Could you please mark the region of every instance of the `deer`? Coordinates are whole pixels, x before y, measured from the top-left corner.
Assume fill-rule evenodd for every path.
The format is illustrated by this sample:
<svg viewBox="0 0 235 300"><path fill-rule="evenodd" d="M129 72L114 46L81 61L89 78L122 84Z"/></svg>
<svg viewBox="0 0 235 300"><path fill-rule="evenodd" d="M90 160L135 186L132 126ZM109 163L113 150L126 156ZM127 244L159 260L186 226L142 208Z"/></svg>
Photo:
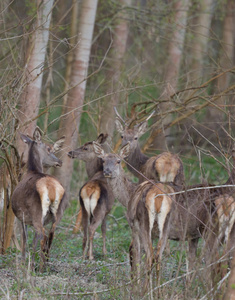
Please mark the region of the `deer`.
<svg viewBox="0 0 235 300"><path fill-rule="evenodd" d="M68 153L68 156L72 158L77 158L82 160L86 162L86 167L89 179L81 188L79 194L79 198L81 207L82 217L82 225L84 233L83 242L83 259L85 259L88 251L88 256L89 260L94 260L93 251L93 241L95 232L101 223L102 236L103 240L103 254L106 255L107 254L106 245L106 218L112 207L115 199L111 190L107 184L106 179L103 174L103 169L102 160L96 156L93 147L93 142L87 142L82 146ZM104 143L107 139L107 135L100 134L96 141L100 145Z"/></svg>
<svg viewBox="0 0 235 300"><path fill-rule="evenodd" d="M233 162L233 167L228 179L222 186L222 188L216 190L216 196L214 201L216 209L216 214L219 226L218 233L217 245L224 244L224 250L222 256L227 256L232 257L234 252L235 238L235 199L234 195L235 179L235 146L234 146L231 154ZM224 276L226 270L224 267L222 271L222 276Z"/></svg>
<svg viewBox="0 0 235 300"><path fill-rule="evenodd" d="M132 274L139 274L140 256L140 249L143 248L146 253L146 259L148 274L150 273L152 262L156 261L157 270L159 273L159 267L167 238L168 239L181 242L186 240L188 243L188 268L191 272L196 258L196 253L199 239L202 238L206 240L206 259L209 265L211 261L212 250L215 251L215 242L218 236L219 225L217 219L215 200L219 195L219 189L214 188L210 189L207 185L201 184L193 186L189 186L182 190L182 187L171 183L157 183L146 181L139 184L132 183L126 176L120 163L123 158L128 157L130 149L130 142L121 148L119 155L111 153L105 154L103 149L93 141L95 153L103 160L103 173L112 189L115 197L123 205L127 208L127 219L132 232L132 241L129 250L131 269ZM154 255L153 253L151 238L159 238L156 251Z"/></svg>
<svg viewBox="0 0 235 300"><path fill-rule="evenodd" d="M77 158L85 162L86 164L86 170L88 177L88 179L90 179L98 172L103 170L102 160L97 157L94 152L93 147L93 141L89 141L84 144L80 147L68 153L68 156L73 159L73 158ZM81 225L82 219L82 209L80 209L78 213L73 231L73 233L77 233L79 230ZM107 141L108 135L102 133L97 137L96 142L102 145Z"/></svg>
<svg viewBox="0 0 235 300"><path fill-rule="evenodd" d="M40 239L40 265L39 270L42 271L49 258L49 253L53 240L56 227L60 221L68 204L68 199L66 196L64 188L56 178L50 175L45 174L42 167L59 167L62 165L62 161L56 157L54 153L61 147L64 138L59 139L53 146L45 144L42 140L42 134L38 126L36 127L33 134L33 138L23 134L20 135L22 141L28 145L29 151L28 149L27 171L23 178L19 183L14 190L11 198L12 208L15 215L22 225L23 233L22 258L25 262L26 254L27 225L33 226L35 233L33 244L32 264L31 265L32 269L34 269L35 254L38 241ZM46 234L46 230L45 226L50 223L52 223L48 236Z"/></svg>
<svg viewBox="0 0 235 300"><path fill-rule="evenodd" d="M131 182L126 176L121 164L121 160L128 156L130 151L130 142L121 148L119 155L111 153L106 154L99 144L93 142L95 154L103 160L103 173L106 178L108 184L112 190L114 195L123 206L127 208L127 219L132 231L132 240L130 248L130 255L131 273L133 276L137 273L139 276L139 268L136 267L140 265L140 247L143 247L146 254L146 262L149 276L151 270L153 261L152 231L156 222L159 230L159 238L156 257L158 261L161 261L162 254L167 240L168 230L170 223L172 210L174 205L174 197L173 193L174 191L172 187L163 183L157 183L153 184L147 181L137 184ZM168 194L172 194L172 196L168 196Z"/></svg>
<svg viewBox="0 0 235 300"><path fill-rule="evenodd" d="M151 113L144 121L137 124L132 128L130 128L131 123L129 119L129 121L124 121L115 108L115 112L117 117L115 121L117 131L121 134L122 144L123 147L127 142L130 142L130 153L126 159L127 165L128 170L132 173L138 178L140 183L147 179L155 181L166 182L174 182L175 184L182 185L184 184L184 178L183 165L181 159L175 154L168 152L164 152L158 155L151 157L149 157L142 153L140 147L139 142L139 138L146 132L148 124L148 120L153 116L154 112Z"/></svg>

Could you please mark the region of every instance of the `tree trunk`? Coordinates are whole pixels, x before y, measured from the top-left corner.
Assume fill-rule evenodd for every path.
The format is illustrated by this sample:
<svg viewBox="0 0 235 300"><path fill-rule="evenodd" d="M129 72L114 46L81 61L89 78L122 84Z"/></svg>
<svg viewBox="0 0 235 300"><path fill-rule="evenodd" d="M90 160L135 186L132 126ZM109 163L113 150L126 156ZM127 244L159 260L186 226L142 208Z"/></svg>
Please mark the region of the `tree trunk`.
<svg viewBox="0 0 235 300"><path fill-rule="evenodd" d="M168 101L161 104L160 109L160 113L165 113L168 109L172 109L174 104L171 100L171 96L175 93L177 89L178 77L180 69L180 64L184 46L185 32L187 21L187 16L188 10L189 0L177 0L173 5L173 10L175 13L172 22L175 26L172 26L173 30L170 40L168 48L168 61L165 73L165 87L163 92L161 96L162 99L168 99ZM164 132L155 138L153 145L154 150L158 149L162 151L167 149L167 144L166 137L169 133L169 129L167 132ZM164 125L168 123L172 120L172 115L168 115L165 117L163 117L162 124L162 128L164 128Z"/></svg>
<svg viewBox="0 0 235 300"><path fill-rule="evenodd" d="M49 28L53 3L53 0L37 0L37 17L35 26L35 30L32 36L29 47L29 51L26 60L24 71L24 78L25 82L23 82L24 88L21 96L19 102L18 116L19 124L20 131L32 135L35 128L37 122L36 117L38 114L43 74L43 70L48 41L49 33ZM20 140L20 137L18 137L17 142L17 148L20 154L27 151L27 145Z"/></svg>
<svg viewBox="0 0 235 300"><path fill-rule="evenodd" d="M75 56L72 67L71 76L71 87L68 93L67 104L65 108L65 112L61 119L59 134L61 135L65 135L66 139L65 138L64 148L66 152L77 147L78 133L81 113L84 100L86 85L86 79L88 70L90 53L92 43L92 39L95 21L96 12L98 0L83 0L81 7L81 12L79 21L78 32L79 42L75 52ZM63 158L63 166L55 171L55 175L63 185L69 194L70 184L73 168L73 161L66 154Z"/></svg>
<svg viewBox="0 0 235 300"><path fill-rule="evenodd" d="M125 10L121 10L117 16L116 23L113 36L113 43L111 51L110 60L112 64L108 73L107 71L107 80L108 84L107 91L108 96L102 104L102 110L100 120L99 131L101 132L108 133L111 138L113 136L114 126L114 120L115 116L114 111L114 106L117 106L119 102L121 96L119 92L121 71L123 63L123 57L126 51L127 39L128 38L129 26L126 16ZM121 0L121 4L124 6L130 6L132 0Z"/></svg>
<svg viewBox="0 0 235 300"><path fill-rule="evenodd" d="M234 50L235 28L234 24L235 12L235 4L233 0L228 0L226 9L226 13L224 21L223 33L222 48L219 65L220 65L222 71L232 68L234 64ZM218 87L218 91L220 92L227 88L229 86L229 82L231 77L231 73L227 72L223 76L219 77L217 83Z"/></svg>
<svg viewBox="0 0 235 300"><path fill-rule="evenodd" d="M235 12L235 4L233 0L228 0L226 6L226 13L224 18L223 31L223 35L221 43L221 48L220 59L218 63L220 68L219 73L221 73L233 67L234 65L234 52L235 28L234 24ZM224 123L227 117L226 112L226 107L230 102L230 97L222 95L215 104L215 106L210 107L207 112L207 119L214 120L214 122L209 125L210 128L217 131L221 138L224 136L224 131L220 128L225 126ZM226 72L223 76L218 77L217 81L216 92L221 93L229 87L231 75L231 72ZM231 115L233 110L230 110ZM232 100L231 102L233 105L234 103Z"/></svg>
<svg viewBox="0 0 235 300"><path fill-rule="evenodd" d="M192 1L193 6L195 4L197 9L193 12L192 27L189 29L192 36L192 40L188 41L189 45L188 46L188 52L190 53L189 64L190 71L188 77L191 86L194 85L196 86L202 83L202 77L204 69L205 63L205 58L207 50L212 18L213 13L212 12L212 8L213 0L207 0L201 1L195 0L197 1Z"/></svg>

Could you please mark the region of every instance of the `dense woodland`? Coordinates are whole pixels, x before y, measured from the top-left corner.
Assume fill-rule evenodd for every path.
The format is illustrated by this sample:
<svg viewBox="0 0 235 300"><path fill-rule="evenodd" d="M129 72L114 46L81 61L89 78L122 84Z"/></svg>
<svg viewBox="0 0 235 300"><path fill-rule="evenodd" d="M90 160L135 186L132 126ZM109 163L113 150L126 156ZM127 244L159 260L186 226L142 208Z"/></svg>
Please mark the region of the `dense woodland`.
<svg viewBox="0 0 235 300"><path fill-rule="evenodd" d="M125 210L117 201L111 211L107 227L108 253L106 258L102 257L101 232L96 233L94 243L99 243L93 264L82 259L82 232L71 234L79 209L78 197L80 189L88 179L84 162L69 158L68 152L90 141L96 140L100 133L109 134L106 142L107 150L118 154L121 147L121 137L115 125L115 108L122 119L132 127L144 121L151 114L146 131L140 138L141 150L149 157L167 151L177 154L183 162L186 185L206 183L217 185L224 184L233 172L232 151L234 147L235 107L235 0L99 0L1 0L0 5L0 160L1 214L0 235L1 239L0 274L6 281L0 283L0 294L2 299L49 299L69 297L76 299L128 299L131 292L128 251L131 238L130 229L125 218ZM40 127L44 141L51 144L64 135L66 140L57 155L63 162L62 167L47 171L64 185L70 203L55 234L49 266L46 272L40 276L37 271L30 274L26 266L20 265L20 235L14 224L15 218L11 208L11 195L26 171L28 147L20 137L20 133L32 137L36 126ZM231 288L235 281L235 264L231 262L223 277L218 280L215 286L210 286L207 272L204 268L203 240L198 251L197 270L190 282L186 280L187 245L183 243L170 243L163 259L161 274L161 287L155 286L154 297L161 299L224 299L233 299L235 290ZM125 169L131 181L137 182L137 178ZM153 294L147 293L144 299L151 298ZM20 271L27 275L18 276ZM29 245L32 238L29 232Z"/></svg>

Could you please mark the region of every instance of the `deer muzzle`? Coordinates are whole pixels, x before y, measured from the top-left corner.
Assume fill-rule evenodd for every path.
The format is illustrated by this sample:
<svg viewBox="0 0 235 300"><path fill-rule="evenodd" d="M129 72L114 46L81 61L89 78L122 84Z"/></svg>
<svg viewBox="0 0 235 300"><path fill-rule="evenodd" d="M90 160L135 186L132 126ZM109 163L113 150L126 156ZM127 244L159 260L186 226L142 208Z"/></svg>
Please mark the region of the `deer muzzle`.
<svg viewBox="0 0 235 300"><path fill-rule="evenodd" d="M113 177L112 176L112 173L110 171L106 170L103 171L104 177L109 178Z"/></svg>
<svg viewBox="0 0 235 300"><path fill-rule="evenodd" d="M75 158L74 151L71 151L66 154L71 158Z"/></svg>

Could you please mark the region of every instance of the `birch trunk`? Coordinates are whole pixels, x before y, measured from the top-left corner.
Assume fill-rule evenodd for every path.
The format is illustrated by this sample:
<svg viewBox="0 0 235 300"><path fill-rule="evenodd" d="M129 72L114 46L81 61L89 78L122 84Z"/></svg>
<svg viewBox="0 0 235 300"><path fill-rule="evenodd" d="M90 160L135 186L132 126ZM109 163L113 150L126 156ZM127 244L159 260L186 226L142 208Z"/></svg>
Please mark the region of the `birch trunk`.
<svg viewBox="0 0 235 300"><path fill-rule="evenodd" d="M89 62L94 27L98 0L83 0L81 7L81 13L78 28L78 33L79 41L75 51L75 56L72 67L71 74L71 87L68 93L67 104L65 108L65 112L61 119L59 134L65 135L66 139L65 138L64 148L66 152L77 147L78 133L81 113L84 100ZM70 184L73 168L73 161L66 154L63 158L63 166L55 171L55 175L63 185L69 194Z"/></svg>
<svg viewBox="0 0 235 300"><path fill-rule="evenodd" d="M23 83L24 87L19 103L18 114L19 125L20 131L32 135L35 128L37 122L36 117L38 114L39 107L44 65L47 48L49 33L49 29L51 17L52 8L53 4L53 0L37 0L37 17L35 26L35 30L32 36L29 47L27 58L24 69L24 78L25 82ZM20 140L19 136L17 142L17 147L20 154L26 152L27 145Z"/></svg>

